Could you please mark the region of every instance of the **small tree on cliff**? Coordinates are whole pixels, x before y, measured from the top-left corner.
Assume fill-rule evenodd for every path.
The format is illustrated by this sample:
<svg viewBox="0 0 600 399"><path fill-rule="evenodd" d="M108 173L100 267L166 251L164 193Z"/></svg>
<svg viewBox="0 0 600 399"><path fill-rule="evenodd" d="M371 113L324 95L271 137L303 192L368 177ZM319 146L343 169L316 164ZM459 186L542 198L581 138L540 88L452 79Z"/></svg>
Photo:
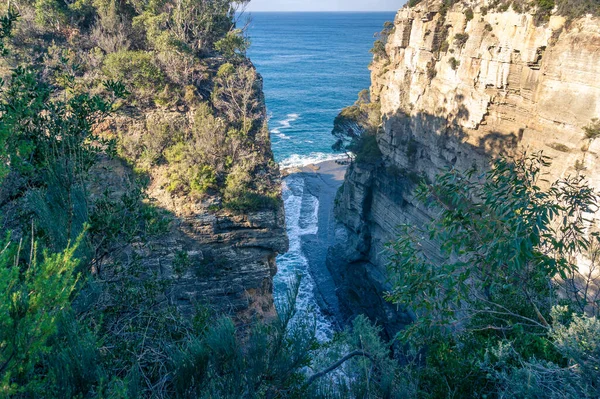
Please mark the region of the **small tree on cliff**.
<svg viewBox="0 0 600 399"><path fill-rule="evenodd" d="M489 172L482 175L473 170L465 173L454 170L439 175L433 184L420 186L417 198L437 209L437 217L424 231L414 226L407 227L397 242L390 245L391 257L390 270L394 287L387 297L389 301L414 308L416 322L401 334L405 341L421 347L427 344L426 367L423 372L430 383L421 388L433 395L446 396L450 390L469 396L474 392L494 394L514 387L500 386L511 378L522 365L533 359L550 362L556 370L576 379L581 376L568 373L567 366L584 367L577 359L593 356L600 346L600 337L593 321L587 322L586 315L598 316L599 307L596 274L580 274L575 260L586 254L592 261L591 271L597 267L599 242L597 234L589 233L591 221L586 216L598 210L597 194L587 186L583 177L567 178L557 181L547 190L542 190L544 169L549 160L540 154L530 157L497 160ZM557 331L569 330L570 313L579 314L581 337L591 346L579 348L576 357L557 345ZM423 242L439 243L435 261L424 253ZM572 388L583 398L596 389L588 383ZM560 313L554 310L559 305L567 305ZM509 364L504 364L508 351L511 355Z"/></svg>
<svg viewBox="0 0 600 399"><path fill-rule="evenodd" d="M332 134L335 137L336 141L332 147L335 151L345 151L355 155L357 162L375 163L380 159L381 155L376 139L376 136L381 122L380 103L370 101L370 95L368 90L364 90L359 93L357 101L351 106L344 108L335 119Z"/></svg>

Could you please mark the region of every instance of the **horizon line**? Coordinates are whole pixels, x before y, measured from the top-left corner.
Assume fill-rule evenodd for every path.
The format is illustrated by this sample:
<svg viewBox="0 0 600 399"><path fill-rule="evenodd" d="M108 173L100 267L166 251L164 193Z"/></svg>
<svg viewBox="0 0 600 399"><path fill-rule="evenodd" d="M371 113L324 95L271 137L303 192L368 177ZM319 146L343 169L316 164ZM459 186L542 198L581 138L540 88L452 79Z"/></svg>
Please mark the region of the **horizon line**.
<svg viewBox="0 0 600 399"><path fill-rule="evenodd" d="M254 13L258 12L263 13L379 13L394 12L398 12L398 8L393 10L333 10L244 10L244 13Z"/></svg>

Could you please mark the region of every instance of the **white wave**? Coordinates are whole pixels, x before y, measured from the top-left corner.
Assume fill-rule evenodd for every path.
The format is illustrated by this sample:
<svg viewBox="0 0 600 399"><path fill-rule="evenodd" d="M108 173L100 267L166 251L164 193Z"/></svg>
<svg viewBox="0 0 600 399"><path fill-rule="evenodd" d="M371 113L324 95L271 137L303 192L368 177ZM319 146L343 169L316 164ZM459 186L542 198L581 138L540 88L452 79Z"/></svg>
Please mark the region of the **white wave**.
<svg viewBox="0 0 600 399"><path fill-rule="evenodd" d="M303 167L312 164L316 164L321 162L339 160L344 160L349 157L345 154L337 154L317 152L313 152L308 155L304 155L294 154L278 163L282 169L298 167Z"/></svg>
<svg viewBox="0 0 600 399"><path fill-rule="evenodd" d="M282 139L286 140L290 140L291 138L291 137L286 135L282 133L279 133L278 136L279 137Z"/></svg>
<svg viewBox="0 0 600 399"><path fill-rule="evenodd" d="M293 113L294 114L288 114L286 119L276 122L280 125L275 128L274 128L270 131L273 135L274 134L280 135L282 129L289 129L292 127L292 123L299 119L301 115L297 114ZM290 137L288 136L285 137L279 136L284 139L288 139Z"/></svg>
<svg viewBox="0 0 600 399"><path fill-rule="evenodd" d="M304 178L297 176L290 176L284 180L283 191L286 216L286 227L289 239L289 251L285 254L278 256L277 260L278 272L274 279L276 304L285 301L287 290L297 276L301 276L300 285L296 302L297 313L295 318L305 317L307 313L313 313L316 323L317 338L322 342L332 338L333 334L333 328L331 323L323 314L319 308L315 298L315 282L309 271L309 263L302 250L302 236L317 234L318 230L318 220L319 202L317 198L304 190Z"/></svg>

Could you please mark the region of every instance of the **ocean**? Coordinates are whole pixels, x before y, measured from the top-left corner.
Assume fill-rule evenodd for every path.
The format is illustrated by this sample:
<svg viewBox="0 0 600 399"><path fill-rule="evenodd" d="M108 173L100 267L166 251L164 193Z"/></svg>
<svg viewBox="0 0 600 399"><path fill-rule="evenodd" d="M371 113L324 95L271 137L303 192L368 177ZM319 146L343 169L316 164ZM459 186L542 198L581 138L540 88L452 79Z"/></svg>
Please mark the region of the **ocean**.
<svg viewBox="0 0 600 399"><path fill-rule="evenodd" d="M251 44L248 55L264 79L264 89L270 121L272 146L276 160L284 167L332 158L331 144L335 143L331 133L334 119L343 108L354 103L360 91L370 87L370 72L367 68L373 57L369 51L373 45L375 33L381 31L385 22L394 20L394 12L380 13L251 13L249 29Z"/></svg>
<svg viewBox="0 0 600 399"><path fill-rule="evenodd" d="M299 166L340 157L330 149L335 140L331 134L334 119L343 108L354 103L360 91L370 87L370 73L368 66L372 59L371 49L375 39L374 34L382 29L384 22L393 20L394 12L384 13L252 13L249 28L251 44L248 54L263 78L274 159L283 167ZM274 279L274 298L279 307L285 300L292 281L301 275L299 291L296 302L299 317L313 316L316 323L317 338L321 341L332 339L336 324L318 305L317 292L313 271L327 267L321 264L310 264L306 256L305 238L319 233L319 199L307 191L305 179L297 175L291 175L283 181L283 194L286 216L286 226L290 244L289 252L277 258L278 272Z"/></svg>

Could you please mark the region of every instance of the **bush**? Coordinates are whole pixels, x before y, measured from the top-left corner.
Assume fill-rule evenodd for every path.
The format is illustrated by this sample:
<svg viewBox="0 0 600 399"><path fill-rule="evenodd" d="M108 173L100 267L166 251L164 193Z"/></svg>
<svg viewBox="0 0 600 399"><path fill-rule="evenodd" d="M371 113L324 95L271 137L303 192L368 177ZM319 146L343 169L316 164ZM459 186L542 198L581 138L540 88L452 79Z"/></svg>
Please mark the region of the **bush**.
<svg viewBox="0 0 600 399"><path fill-rule="evenodd" d="M156 64L152 53L144 51L120 51L106 56L103 66L103 71L109 78L120 81L132 88L136 95L140 95L148 97L161 91L165 83L165 77L160 67ZM133 96L134 100L137 96Z"/></svg>
<svg viewBox="0 0 600 399"><path fill-rule="evenodd" d="M373 48L369 51L373 54L378 58L385 58L388 56L387 55L385 47L385 43L381 40L376 40L374 43Z"/></svg>
<svg viewBox="0 0 600 399"><path fill-rule="evenodd" d="M72 297L76 287L78 278L76 271L78 261L74 256L78 244L73 245L61 253L54 254L44 251L39 260L38 253L41 249L34 243L30 249L31 256L21 264L20 253L24 248L4 239L0 246L0 296L0 343L2 347L0 354L0 390L9 397L20 392L27 392L34 397L43 393L38 385L38 368L48 352L60 349L51 345L51 339L57 332L58 322L71 305Z"/></svg>
<svg viewBox="0 0 600 399"><path fill-rule="evenodd" d="M243 36L243 32L239 29L235 29L227 33L225 37L219 40L215 44L215 49L228 59L231 59L239 57L244 57L248 48L250 44L248 39Z"/></svg>
<svg viewBox="0 0 600 399"><path fill-rule="evenodd" d="M456 71L460 65L460 61L455 58L456 57L451 57L448 62L451 68Z"/></svg>
<svg viewBox="0 0 600 399"><path fill-rule="evenodd" d="M215 169L209 165L202 163L201 159L196 158L194 151L189 148L187 144L183 142L179 142L165 151L165 157L169 165L168 175L170 182L167 190L174 193L183 194L202 195L215 188L217 183Z"/></svg>
<svg viewBox="0 0 600 399"><path fill-rule="evenodd" d="M470 8L469 8L464 12L466 19L467 22L473 20L474 17L474 13L472 9Z"/></svg>
<svg viewBox="0 0 600 399"><path fill-rule="evenodd" d="M447 52L449 49L450 45L448 41L447 40L443 40L440 45L439 50L441 52Z"/></svg>
<svg viewBox="0 0 600 399"><path fill-rule="evenodd" d="M238 192L238 196L230 199L224 202L224 208L241 213L265 210L270 210L277 209L281 204L281 200L278 193L264 194L251 191Z"/></svg>
<svg viewBox="0 0 600 399"><path fill-rule="evenodd" d="M568 390L566 397L597 397L598 353L600 342L597 318L583 315L598 315L600 311L595 292L585 290L589 284L597 285L599 277L580 274L574 261L584 256L591 260L591 269L597 268L600 239L596 233L585 235L583 214L598 210L598 197L582 177L568 178L555 182L547 191L537 186L549 161L539 154L529 157L496 160L491 171L484 174L474 169L466 172L452 171L440 174L432 184L422 184L416 195L423 202L434 206L435 221L424 229L405 225L398 240L390 244L390 272L394 288L387 298L400 306L411 305L416 321L400 334L401 342L413 350L423 367L416 371L423 396L446 397L451 393L461 397L472 397L474 392L489 397L564 397L562 387ZM423 250L430 244L437 246L436 257L433 261ZM557 231L573 231L574 236L555 235ZM556 310L566 305L561 313Z"/></svg>
<svg viewBox="0 0 600 399"><path fill-rule="evenodd" d="M457 47L461 48L465 47L464 46L467 42L469 38L469 35L465 33L459 33L455 35L454 39L454 43Z"/></svg>
<svg viewBox="0 0 600 399"><path fill-rule="evenodd" d="M261 109L257 72L251 65L243 65L235 66L229 63L221 65L218 71L212 96L212 100L215 107L219 112L226 117L229 124L240 131L245 136L252 135L260 126L257 122L262 118Z"/></svg>
<svg viewBox="0 0 600 399"><path fill-rule="evenodd" d="M593 140L599 137L600 137L600 119L594 118L591 122L590 124L583 128L585 134L588 139Z"/></svg>

